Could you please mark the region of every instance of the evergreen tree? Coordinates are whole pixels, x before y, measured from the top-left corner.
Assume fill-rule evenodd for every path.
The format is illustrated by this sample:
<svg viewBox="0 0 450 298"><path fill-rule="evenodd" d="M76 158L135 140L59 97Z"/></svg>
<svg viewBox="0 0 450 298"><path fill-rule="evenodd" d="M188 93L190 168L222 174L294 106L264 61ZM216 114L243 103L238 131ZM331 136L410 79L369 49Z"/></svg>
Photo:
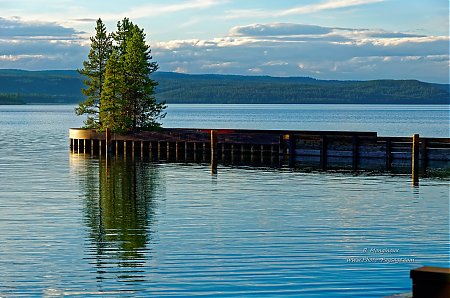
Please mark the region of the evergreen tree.
<svg viewBox="0 0 450 298"><path fill-rule="evenodd" d="M127 18L125 18L121 21L118 21L117 26L117 31L111 34L116 44L115 48L122 59L125 52L126 52L126 48L127 42L130 38L132 35L132 30L135 25Z"/></svg>
<svg viewBox="0 0 450 298"><path fill-rule="evenodd" d="M116 50L114 50L106 64L105 79L101 96L99 113L100 121L102 125L101 129L107 127L112 130L117 132L124 131L131 125L123 113L123 108L122 92L124 84L119 61L119 56Z"/></svg>
<svg viewBox="0 0 450 298"><path fill-rule="evenodd" d="M83 94L87 97L85 101L79 104L75 111L77 115L87 114L88 116L85 125L90 128L96 128L100 126L99 112L100 108L100 99L102 92L106 67L106 63L110 56L112 49L112 41L111 36L107 33L106 28L101 19L99 18L96 23L96 35L90 38L91 44L91 48L88 56L88 60L83 62L84 69L77 70L88 79L84 80L86 88L82 90Z"/></svg>
<svg viewBox="0 0 450 298"><path fill-rule="evenodd" d="M85 82L88 87L82 91L89 98L76 109L77 114L89 114L88 119L85 123L89 127L103 130L108 128L113 131L122 132L142 128L151 128L160 126L159 120L165 117L163 111L166 107L164 103L158 103L154 96L157 83L150 78L151 74L158 69L157 63L152 61L151 51L149 46L145 43L145 35L144 30L133 24L127 17L117 23L117 31L111 35L106 35L106 30L100 19L97 22L97 35L91 39L92 46L88 61L84 63L85 68L79 72L89 77ZM112 46L112 40L116 42Z"/></svg>
<svg viewBox="0 0 450 298"><path fill-rule="evenodd" d="M125 51L123 54L123 66L124 82L125 89L123 94L124 98L125 109L127 112L127 120L132 122L131 128L145 128L161 126L158 120L164 117L166 113L162 113L166 105L157 102L154 96L155 91L154 89L157 83L150 78L150 74L157 70L158 66L156 62L151 61L152 57L150 48L145 42L145 32L134 24L129 32L129 37L126 42Z"/></svg>

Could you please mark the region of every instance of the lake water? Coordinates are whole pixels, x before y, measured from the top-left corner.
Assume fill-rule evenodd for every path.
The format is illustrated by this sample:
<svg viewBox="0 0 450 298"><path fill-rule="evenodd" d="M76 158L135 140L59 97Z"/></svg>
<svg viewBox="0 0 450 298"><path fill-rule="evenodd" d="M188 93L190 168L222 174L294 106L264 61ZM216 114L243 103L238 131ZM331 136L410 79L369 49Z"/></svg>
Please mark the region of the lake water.
<svg viewBox="0 0 450 298"><path fill-rule="evenodd" d="M168 106L168 115L163 123L168 127L205 128L237 128L260 129L315 130L375 131L380 136L411 136L416 133L428 137L450 137L449 127L450 115L450 106L446 105L327 105L246 105L179 105Z"/></svg>
<svg viewBox="0 0 450 298"><path fill-rule="evenodd" d="M409 176L305 172L283 169L219 166L217 175L211 175L208 164L171 164L119 159L100 159L69 153L67 128L80 126L83 120L73 115L73 106L0 106L0 297L58 296L71 295L110 297L186 296L201 295L219 297L238 296L353 297L380 297L412 290L408 270L424 265L449 267L449 178L423 178L419 187L412 187ZM380 135L411 135L416 132L424 136L448 137L448 106L291 106L281 105L205 106L178 105L169 107L165 125L169 127L355 130L378 131Z"/></svg>

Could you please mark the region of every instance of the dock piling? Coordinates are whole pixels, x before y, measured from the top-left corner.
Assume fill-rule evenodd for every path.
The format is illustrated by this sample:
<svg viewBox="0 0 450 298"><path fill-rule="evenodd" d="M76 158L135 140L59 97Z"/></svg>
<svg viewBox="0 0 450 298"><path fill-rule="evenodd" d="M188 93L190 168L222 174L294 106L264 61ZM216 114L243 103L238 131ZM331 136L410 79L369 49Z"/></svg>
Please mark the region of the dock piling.
<svg viewBox="0 0 450 298"><path fill-rule="evenodd" d="M391 171L391 142L390 140L386 140L385 146L385 155L386 167L386 171Z"/></svg>
<svg viewBox="0 0 450 298"><path fill-rule="evenodd" d="M294 167L295 165L295 145L296 139L294 134L289 134L288 137L288 159L289 167Z"/></svg>
<svg viewBox="0 0 450 298"><path fill-rule="evenodd" d="M419 134L415 134L413 135L412 144L412 177L413 185L417 186L419 182L419 147L420 139Z"/></svg>
<svg viewBox="0 0 450 298"><path fill-rule="evenodd" d="M327 136L325 135L321 135L320 138L320 168L324 171L326 171L327 167Z"/></svg>
<svg viewBox="0 0 450 298"><path fill-rule="evenodd" d="M106 151L105 149L106 154L110 153L112 148L111 147L111 136L109 128L106 128L105 135L105 141Z"/></svg>
<svg viewBox="0 0 450 298"><path fill-rule="evenodd" d="M355 135L352 138L352 167L353 171L357 171L358 169L359 150L358 137L359 136Z"/></svg>
<svg viewBox="0 0 450 298"><path fill-rule="evenodd" d="M213 174L217 174L217 161L218 157L217 146L217 131L215 130L211 130L210 132L211 158L211 173Z"/></svg>

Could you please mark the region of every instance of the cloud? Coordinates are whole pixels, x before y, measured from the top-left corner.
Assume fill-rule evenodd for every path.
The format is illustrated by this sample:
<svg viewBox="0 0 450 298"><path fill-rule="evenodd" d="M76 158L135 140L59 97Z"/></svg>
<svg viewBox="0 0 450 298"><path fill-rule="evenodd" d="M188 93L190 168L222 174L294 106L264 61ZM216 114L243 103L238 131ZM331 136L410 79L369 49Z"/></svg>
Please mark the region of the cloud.
<svg viewBox="0 0 450 298"><path fill-rule="evenodd" d="M67 28L52 22L25 22L18 18L8 19L0 17L0 38L43 38L68 39L79 39L79 34L83 34L85 32L79 32L72 28Z"/></svg>
<svg viewBox="0 0 450 298"><path fill-rule="evenodd" d="M0 18L0 59L2 68L43 69L71 69L78 68L87 55L88 49L83 33L72 28L68 28L52 22L30 22L24 21L19 18L8 19L4 18Z"/></svg>
<svg viewBox="0 0 450 298"><path fill-rule="evenodd" d="M84 5L80 4L80 1L69 0L61 2L56 1L48 5L47 9L33 9L37 4L31 4L24 0L16 0L10 9L1 5L3 16L12 16L20 13L22 17L21 21L46 20L60 24L77 27L86 23L94 23L100 16L104 22L108 22L115 23L125 17L131 17L133 20L151 17L166 17L170 15L175 14L192 11L196 12L220 5L230 0L184 0L162 1L130 1L134 3L123 3L119 5L101 5L94 2Z"/></svg>
<svg viewBox="0 0 450 298"><path fill-rule="evenodd" d="M187 73L208 73L261 74L279 76L312 76L324 79L374 79L383 78L406 79L419 79L437 82L448 82L449 59L448 52L450 38L446 36L427 36L388 31L380 29L326 27L311 25L280 23L255 24L231 28L228 36L205 40L191 39L157 43L153 49L154 57L158 60L161 70L172 71L180 67Z"/></svg>
<svg viewBox="0 0 450 298"><path fill-rule="evenodd" d="M333 29L319 26L299 24L285 23L273 23L271 24L255 24L244 26L239 26L233 27L230 31L230 35L235 36L250 36L254 37L259 36L280 36L303 35L310 35L325 34L330 33Z"/></svg>
<svg viewBox="0 0 450 298"><path fill-rule="evenodd" d="M173 40L151 44L153 56L160 66L160 70L188 73L204 73L283 76L311 76L323 79L351 79L355 80L387 78L398 79L418 79L427 81L444 83L449 81L449 36L428 36L377 29L328 27L306 24L284 23L267 23L232 27L227 35L208 39ZM0 64L2 68L43 69L73 69L81 67L89 52L89 42L81 32L49 22L26 22L20 19L0 19Z"/></svg>
<svg viewBox="0 0 450 298"><path fill-rule="evenodd" d="M281 11L275 14L278 16L283 16L297 14L307 14L325 10L341 9L342 8L351 7L370 4L375 3L383 2L386 0L330 0L317 4L313 4L295 7Z"/></svg>
<svg viewBox="0 0 450 298"><path fill-rule="evenodd" d="M133 16L133 19L136 19L153 16L160 16L166 14L171 14L186 11L192 10L205 9L214 6L219 5L225 2L224 0L191 0L174 4L170 4L156 5L154 3L146 5L137 6L130 9L121 13L116 13L102 14L103 15L102 19L107 20L114 20L125 18L123 17Z"/></svg>
<svg viewBox="0 0 450 298"><path fill-rule="evenodd" d="M286 16L290 15L294 15L309 14L327 10L331 10L347 8L351 7L367 5L377 3L384 2L387 0L330 0L319 3L297 6L281 10L269 10L271 11L260 9L244 9L228 10L222 18L227 20L232 19L247 18L264 18L271 17L273 18Z"/></svg>
<svg viewBox="0 0 450 298"><path fill-rule="evenodd" d="M91 23L96 22L97 19L93 18L78 18L76 19L72 19L72 21L79 22L84 22Z"/></svg>

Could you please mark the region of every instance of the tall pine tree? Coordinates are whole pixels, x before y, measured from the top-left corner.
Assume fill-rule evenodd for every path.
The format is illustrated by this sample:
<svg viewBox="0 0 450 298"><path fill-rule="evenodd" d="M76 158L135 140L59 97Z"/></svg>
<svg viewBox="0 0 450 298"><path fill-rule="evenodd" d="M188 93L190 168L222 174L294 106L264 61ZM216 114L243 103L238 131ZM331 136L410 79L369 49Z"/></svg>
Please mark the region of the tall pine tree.
<svg viewBox="0 0 450 298"><path fill-rule="evenodd" d="M154 127L160 125L159 120L166 115L162 112L166 105L157 102L154 96L155 90L157 83L150 78L151 74L158 69L157 63L151 61L152 59L150 47L145 42L145 32L136 25L134 25L130 32L130 36L126 43L125 52L123 56L123 66L124 80L126 88L124 96L125 101L133 129Z"/></svg>
<svg viewBox="0 0 450 298"><path fill-rule="evenodd" d="M166 107L164 103L157 103L155 96L155 87L157 83L149 77L158 67L157 63L152 61L151 51L149 46L145 43L145 35L144 30L133 24L127 17L117 23L117 31L110 36L106 34L101 20L97 21L97 34L95 38L91 38L92 46L88 61L84 63L85 68L79 72L90 78L85 82L88 88L82 91L89 98L77 108L77 114L89 114L88 119L85 123L89 127L99 128L101 131L107 128L117 132L121 132L139 129L146 129L160 126L159 120L165 117L164 111ZM105 55L100 55L99 46L101 38L108 39ZM100 62L99 57L106 58ZM113 46L111 40L115 40Z"/></svg>
<svg viewBox="0 0 450 298"><path fill-rule="evenodd" d="M112 131L121 132L125 131L127 127L132 124L126 122L126 118L122 111L123 107L122 93L124 84L119 61L119 56L116 50L114 50L106 64L105 79L100 100L100 107L99 112L100 122L102 126L101 129L108 128L112 130Z"/></svg>
<svg viewBox="0 0 450 298"><path fill-rule="evenodd" d="M97 128L101 126L99 117L100 105L100 98L102 93L105 76L106 64L112 52L112 37L107 33L106 28L101 19L99 18L96 23L96 35L90 38L91 44L91 48L88 56L88 60L83 62L84 68L77 71L86 77L84 81L86 88L82 90L83 94L87 97L85 101L79 104L75 111L77 115L87 114L88 116L85 122L86 127L93 128Z"/></svg>

